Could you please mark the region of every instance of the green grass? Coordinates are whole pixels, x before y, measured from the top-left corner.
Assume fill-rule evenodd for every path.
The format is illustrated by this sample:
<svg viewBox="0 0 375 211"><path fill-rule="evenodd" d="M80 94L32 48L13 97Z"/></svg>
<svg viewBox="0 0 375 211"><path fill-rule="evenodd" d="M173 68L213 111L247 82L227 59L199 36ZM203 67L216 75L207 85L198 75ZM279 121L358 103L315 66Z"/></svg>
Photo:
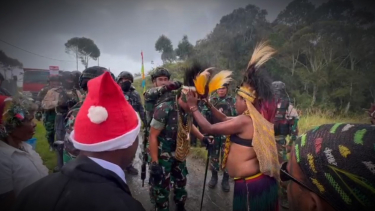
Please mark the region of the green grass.
<svg viewBox="0 0 375 211"><path fill-rule="evenodd" d="M358 116L344 117L336 116L328 117L331 116L324 113L318 112L320 113L311 114L307 114L301 117L298 124L299 130L299 134L302 134L316 127L324 124L339 123L364 123L369 124L370 120L365 116Z"/></svg>
<svg viewBox="0 0 375 211"><path fill-rule="evenodd" d="M35 138L37 138L36 149L37 153L38 152L42 159L44 163L51 172L56 165L56 156L55 152L51 152L49 149L49 145L47 140L45 136L46 132L42 122L37 122L37 124Z"/></svg>

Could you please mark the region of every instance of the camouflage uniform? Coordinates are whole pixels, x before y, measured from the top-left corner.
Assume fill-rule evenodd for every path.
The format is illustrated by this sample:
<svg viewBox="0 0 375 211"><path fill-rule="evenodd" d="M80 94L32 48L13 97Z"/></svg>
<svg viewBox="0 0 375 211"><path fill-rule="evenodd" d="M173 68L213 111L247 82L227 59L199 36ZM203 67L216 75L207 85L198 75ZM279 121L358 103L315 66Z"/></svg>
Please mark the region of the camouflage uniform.
<svg viewBox="0 0 375 211"><path fill-rule="evenodd" d="M46 133L46 137L49 144L52 149L55 137L55 126L54 128L56 113L54 109L50 110L47 110L43 111L43 119L42 117L44 128L45 126ZM50 89L50 86L46 85L48 86L43 87L41 91L39 92L37 96L37 100L38 102L42 102L47 93Z"/></svg>
<svg viewBox="0 0 375 211"><path fill-rule="evenodd" d="M145 105L146 119L148 124L146 125L149 125L153 117L154 110L158 104L159 105L162 101L163 102L170 100L173 100L176 95L172 92L170 92L166 91L165 85L161 87L154 87L147 90L144 94Z"/></svg>
<svg viewBox="0 0 375 211"><path fill-rule="evenodd" d="M276 144L278 152L279 162L281 163L288 160L287 157L287 147L290 147L296 139L298 135L298 114L295 108L291 104L287 95L285 87L285 83L280 81L276 81L272 83L275 98L277 103L277 110L274 121L275 135ZM288 206L287 194L287 190L285 186L281 186L283 187L279 189L280 193L281 201L283 207L287 208ZM289 134L290 138L289 142L288 144L286 138Z"/></svg>
<svg viewBox="0 0 375 211"><path fill-rule="evenodd" d="M138 112L143 123L145 125L147 124L145 112L143 106L141 102L141 99L139 93L135 90L136 89L132 86L128 92L123 92L126 99L130 104L136 112Z"/></svg>
<svg viewBox="0 0 375 211"><path fill-rule="evenodd" d="M197 105L200 112L205 118L209 120L210 118L211 112L209 108L208 110L208 108L203 101L198 101L198 105ZM198 145L198 142L196 137L192 134L190 136L191 141L191 145L195 147L199 146ZM199 127L197 123L194 118L193 123L193 124L197 126L198 129Z"/></svg>
<svg viewBox="0 0 375 211"><path fill-rule="evenodd" d="M235 104L235 98L228 96L222 98L218 97L214 97L210 99L211 104L217 109L223 113L227 116L236 116L237 114L234 104ZM211 149L211 164L210 166L213 171L219 171L219 162L220 154L223 155L224 153L224 148L226 137L225 135L216 135L218 136L214 136L214 145ZM207 117L209 121L213 124L220 122L216 120L211 114L211 112L207 112ZM227 173L227 171L225 168L225 173ZM223 156L221 156L222 160Z"/></svg>
<svg viewBox="0 0 375 211"><path fill-rule="evenodd" d="M66 132L64 140L64 149L63 160L64 164L65 164L73 159L78 156L79 152L73 145L69 137L70 133L74 130L74 126L76 117L86 97L87 93L85 90L87 90L87 82L92 79L99 76L108 70L105 68L97 66L93 66L86 69L85 69L78 80L79 89L82 90L81 100L72 107L67 114L65 120L65 132ZM114 80L115 78L113 74L112 74L111 74Z"/></svg>
<svg viewBox="0 0 375 211"><path fill-rule="evenodd" d="M64 140L64 151L63 160L64 164L65 164L75 158L79 154L79 150L75 149L72 142L70 141L69 136L70 134L73 130L76 117L83 103L85 96L84 94L82 97L82 101L79 102L70 109L66 117L65 122L66 122L65 126L66 132Z"/></svg>
<svg viewBox="0 0 375 211"><path fill-rule="evenodd" d="M288 98L282 98L278 100L276 116L275 121L275 138L277 145L279 156L280 163L287 161L287 146L292 146L298 135L298 114L295 108L290 103ZM289 134L290 138L288 144L286 139Z"/></svg>
<svg viewBox="0 0 375 211"><path fill-rule="evenodd" d="M187 197L187 192L185 188L187 180L186 176L188 173L186 166L186 161L182 162L179 161L174 158L174 154L176 149L176 142L178 130L177 110L178 108L175 100L162 103L155 108L153 119L151 123L151 127L162 130L159 136L157 137L159 145L158 149L159 165L163 168L164 180L162 180L156 184L152 184L150 191L156 203L157 210L169 210L170 179L172 175L175 181L174 194L174 200L177 205L184 205ZM186 114L183 117L184 124L187 121Z"/></svg>
<svg viewBox="0 0 375 211"><path fill-rule="evenodd" d="M58 154L57 157L58 165L56 170L60 170L64 163L63 158L63 153L65 136L66 132L65 125L65 119L67 115L69 110L77 103L80 102L81 98L81 94L77 89L73 88L69 90L62 87L60 87L57 91L61 92L60 93L58 101L58 106L56 107L55 130L56 139L55 144L56 149Z"/></svg>

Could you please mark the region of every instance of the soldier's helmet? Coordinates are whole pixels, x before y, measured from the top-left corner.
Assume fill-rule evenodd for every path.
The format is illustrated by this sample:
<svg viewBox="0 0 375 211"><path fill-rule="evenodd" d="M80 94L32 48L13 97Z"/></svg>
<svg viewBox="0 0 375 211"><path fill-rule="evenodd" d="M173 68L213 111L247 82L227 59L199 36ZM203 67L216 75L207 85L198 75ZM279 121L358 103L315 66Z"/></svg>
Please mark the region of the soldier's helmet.
<svg viewBox="0 0 375 211"><path fill-rule="evenodd" d="M98 66L94 66L88 68L83 71L79 78L79 85L83 90L87 90L87 82L92 79L101 75L106 72L108 72L110 71L106 68ZM114 75L111 73L112 78L115 79Z"/></svg>
<svg viewBox="0 0 375 211"><path fill-rule="evenodd" d="M62 72L61 71L61 76L60 78L62 82L66 82L69 81L73 82L74 80L74 74L73 76L72 72L66 71Z"/></svg>
<svg viewBox="0 0 375 211"><path fill-rule="evenodd" d="M278 91L285 90L285 83L281 81L276 81L272 82L272 88L275 90L280 90Z"/></svg>
<svg viewBox="0 0 375 211"><path fill-rule="evenodd" d="M77 70L75 71L70 72L73 74L74 78L78 80L81 74L81 72Z"/></svg>
<svg viewBox="0 0 375 211"><path fill-rule="evenodd" d="M168 77L166 78L170 79L170 75L171 76L169 72L166 68L160 67L157 68L153 71L151 75L151 79L152 81L157 78L163 76Z"/></svg>
<svg viewBox="0 0 375 211"><path fill-rule="evenodd" d="M277 99L279 98L283 98L287 97L286 88L285 83L281 81L275 81L273 82L272 83L272 90L274 95Z"/></svg>
<svg viewBox="0 0 375 211"><path fill-rule="evenodd" d="M116 79L117 83L118 81L119 83L120 79L127 79L131 81L133 84L134 79L133 75L129 72L125 71L122 71L118 76Z"/></svg>

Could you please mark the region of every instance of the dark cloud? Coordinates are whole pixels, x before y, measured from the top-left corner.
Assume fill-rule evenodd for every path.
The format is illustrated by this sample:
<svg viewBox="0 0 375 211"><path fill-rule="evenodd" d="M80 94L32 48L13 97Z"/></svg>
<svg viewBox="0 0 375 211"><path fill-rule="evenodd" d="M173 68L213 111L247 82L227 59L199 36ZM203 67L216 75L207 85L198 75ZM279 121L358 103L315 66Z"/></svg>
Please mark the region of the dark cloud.
<svg viewBox="0 0 375 211"><path fill-rule="evenodd" d="M146 1L142 0L135 1L105 0L62 0L46 1L38 0L16 1L6 1L0 8L0 23L2 27L0 38L28 50L51 57L64 60L75 60L65 53L64 44L68 39L77 36L84 36L93 39L100 49L103 55L100 59L100 64L114 69L118 72L125 69L132 72L138 72L140 68L140 51L144 51L146 69L151 67L150 61L154 60L157 64L161 64L160 55L154 48L155 41L162 33L170 38L175 47L184 34L188 35L190 41L194 44L198 40L204 38L215 26L223 15L230 14L233 10L251 3L267 10L269 20L273 20L277 15L292 0L234 0L230 1L224 0L206 0L202 1L194 0L185 1L177 0ZM18 59L27 67L48 68L49 65L57 65L68 70L76 69L75 62L60 62L37 57L10 47L0 42L0 46L8 55ZM97 64L93 60L90 65Z"/></svg>

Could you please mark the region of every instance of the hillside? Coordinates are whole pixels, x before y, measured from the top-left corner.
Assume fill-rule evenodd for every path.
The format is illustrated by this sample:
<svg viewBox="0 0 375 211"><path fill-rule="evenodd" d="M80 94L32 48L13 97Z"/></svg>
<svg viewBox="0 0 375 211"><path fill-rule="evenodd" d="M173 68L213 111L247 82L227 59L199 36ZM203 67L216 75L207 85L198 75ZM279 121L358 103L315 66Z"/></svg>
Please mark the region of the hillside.
<svg viewBox="0 0 375 211"><path fill-rule="evenodd" d="M268 22L266 18L267 11L251 4L243 8L236 9L230 14L223 16L212 32L192 46L188 41L187 36L184 36L174 54L171 51L171 44L165 36L161 36L154 46L161 52L165 66L170 68L176 78L184 74L178 71L178 67L190 60L196 59L222 69L228 69L234 71L234 79L240 79L256 43L262 40L269 40L270 44L277 50L276 56L266 64L265 68L274 80L283 80L287 85L288 93L297 106L302 109L311 111L318 110L329 110L331 115L354 113L363 113L363 109L370 107L370 103L375 101L375 87L372 83L375 79L375 64L373 60L375 56L375 19L373 13L368 11L364 8L355 8L350 0L331 0L317 7L308 0L294 0L280 13L274 22ZM161 40L166 43L166 47L160 46ZM146 83L150 86L150 80Z"/></svg>

